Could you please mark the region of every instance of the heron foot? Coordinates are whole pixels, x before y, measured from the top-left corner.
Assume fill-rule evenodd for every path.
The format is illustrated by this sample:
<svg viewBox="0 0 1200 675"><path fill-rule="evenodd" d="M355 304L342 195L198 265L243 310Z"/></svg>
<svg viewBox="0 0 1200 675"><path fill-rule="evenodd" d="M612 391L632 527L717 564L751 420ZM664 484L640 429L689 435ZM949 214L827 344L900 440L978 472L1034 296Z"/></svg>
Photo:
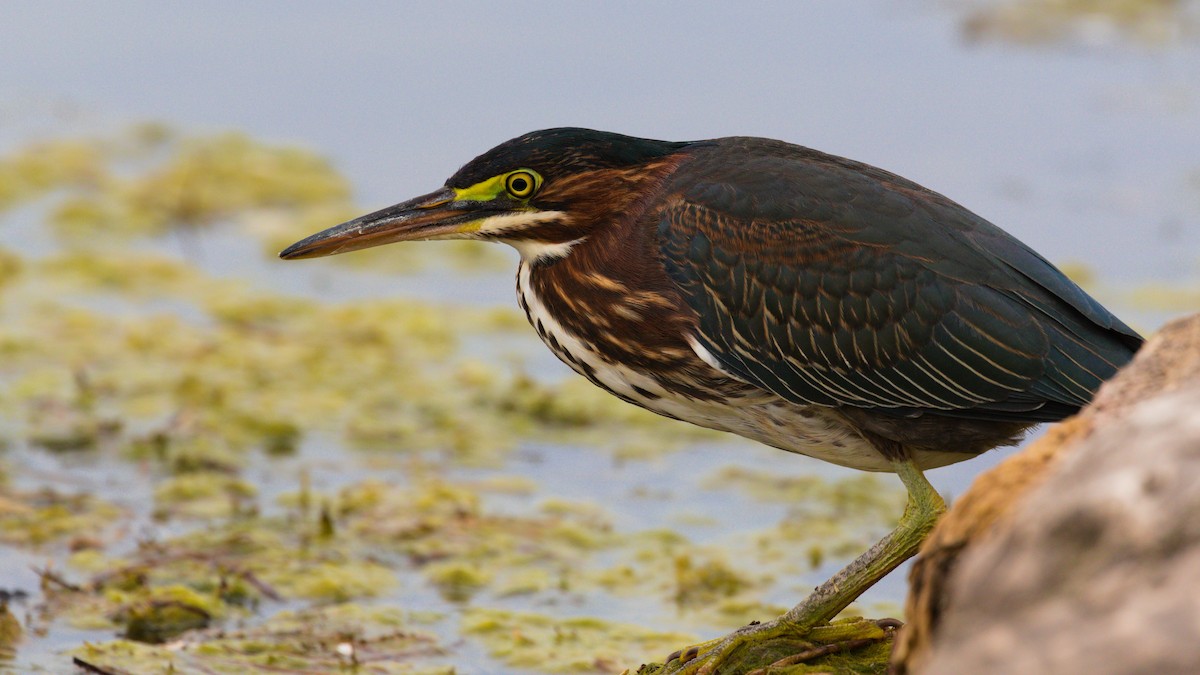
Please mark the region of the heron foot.
<svg viewBox="0 0 1200 675"><path fill-rule="evenodd" d="M854 617L806 629L781 617L770 622L751 624L718 639L699 644L671 654L659 670L643 668L640 675L767 675L783 667L812 662L834 654L885 664L898 621L891 619L875 621Z"/></svg>
<svg viewBox="0 0 1200 675"><path fill-rule="evenodd" d="M835 617L870 587L918 551L921 543L945 508L944 502L912 461L895 462L895 470L909 491L908 504L897 528L815 590L807 598L780 617L770 622L746 626L720 639L700 644L675 654L658 670L643 668L639 675L741 675L761 669L765 675L775 664L803 662L787 659L815 659L885 640L889 630L877 623L858 618L833 621ZM895 620L887 620L887 626L894 626ZM886 662L886 652L879 660Z"/></svg>

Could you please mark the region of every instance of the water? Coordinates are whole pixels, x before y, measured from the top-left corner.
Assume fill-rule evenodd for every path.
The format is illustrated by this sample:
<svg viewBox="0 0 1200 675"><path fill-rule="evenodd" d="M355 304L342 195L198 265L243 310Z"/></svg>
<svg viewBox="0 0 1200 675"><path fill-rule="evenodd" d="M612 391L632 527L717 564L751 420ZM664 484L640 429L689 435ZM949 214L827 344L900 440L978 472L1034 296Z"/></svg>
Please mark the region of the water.
<svg viewBox="0 0 1200 675"><path fill-rule="evenodd" d="M961 34L962 9L927 3L810 3L695 6L676 3L608 3L593 6L525 5L525 11L496 11L486 3L360 3L335 10L313 2L289 3L288 8L230 3L180 7L142 1L114 8L51 3L7 8L0 34L2 139L71 121L86 125L156 118L195 128L238 128L260 137L299 142L331 155L370 207L390 203L434 188L459 165L503 139L540 127L574 124L672 140L746 134L781 138L882 166L954 197L1058 261L1082 261L1120 280L1195 277L1200 239L1195 178L1200 132L1200 54L1194 44L1160 49L1120 42L1096 48L1018 48L996 42L970 47Z"/></svg>
<svg viewBox="0 0 1200 675"><path fill-rule="evenodd" d="M0 148L47 134L115 128L135 120L162 120L189 130L240 129L261 138L304 144L330 157L352 182L365 211L435 188L462 163L506 138L540 127L572 124L670 140L754 134L779 138L879 165L950 196L1005 228L1055 262L1083 263L1095 273L1099 298L1143 329L1153 329L1166 315L1121 303L1119 289L1150 282L1194 286L1200 278L1200 49L1192 42L1157 48L1117 39L1100 45L1020 47L1000 42L969 44L962 35L963 5L917 2L687 4L627 2L597 4L361 3L336 7L317 2L87 5L49 2L5 7L0 36ZM512 280L455 279L452 272L433 270L399 280L312 264L279 266L217 234L205 238L199 263L214 274L243 277L276 290L338 299L400 295L457 303L511 305ZM620 528L669 521L681 511L710 511L728 531L747 521L776 521L782 509L731 498L736 507L665 502L647 512L622 510L630 486L725 464L701 448L682 452L640 474L551 451L512 467L567 495L611 505ZM840 469L736 442L738 462L790 472L844 475ZM930 474L944 493L961 494L974 476L1009 453L1001 450ZM37 225L17 212L2 221L0 244L18 250L42 250L46 242ZM5 586L33 587L29 553L4 548ZM566 377L568 372L539 348L531 330L525 344L541 377ZM903 577L894 573L868 599L900 601ZM31 480L85 479L78 467L50 467ZM637 618L638 605L611 609L613 618ZM23 658L50 659L50 649L34 647ZM121 494L131 485L127 478L106 489Z"/></svg>

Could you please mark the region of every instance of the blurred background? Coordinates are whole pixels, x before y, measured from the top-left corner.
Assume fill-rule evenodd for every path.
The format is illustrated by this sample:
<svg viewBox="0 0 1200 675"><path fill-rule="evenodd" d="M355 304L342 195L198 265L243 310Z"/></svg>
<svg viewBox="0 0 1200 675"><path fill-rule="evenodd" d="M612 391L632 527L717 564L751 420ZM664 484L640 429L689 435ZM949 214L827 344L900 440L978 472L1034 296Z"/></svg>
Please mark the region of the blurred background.
<svg viewBox="0 0 1200 675"><path fill-rule="evenodd" d="M285 662L298 672L359 664L393 672L614 672L785 608L894 524L904 501L894 477L857 474L630 410L572 377L538 342L514 307L512 251L459 243L389 247L328 260L281 263L273 254L293 240L356 215L430 191L470 158L517 134L550 126L583 126L672 141L744 134L773 137L878 165L947 195L1029 243L1143 333L1200 306L1200 3L1187 0L911 0L789 3L383 3L40 3L0 9L0 436L0 669L71 672L71 658L142 673L165 667L235 673ZM951 498L1012 448L931 473L931 481ZM871 592L858 609L874 616L898 613L905 582L899 572Z"/></svg>

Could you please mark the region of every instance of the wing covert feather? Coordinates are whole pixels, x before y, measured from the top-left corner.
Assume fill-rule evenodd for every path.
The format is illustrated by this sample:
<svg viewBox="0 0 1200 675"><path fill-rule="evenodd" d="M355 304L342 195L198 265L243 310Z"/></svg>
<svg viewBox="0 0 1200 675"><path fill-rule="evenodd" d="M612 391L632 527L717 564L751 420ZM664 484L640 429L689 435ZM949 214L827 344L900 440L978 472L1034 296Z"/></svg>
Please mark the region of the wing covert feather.
<svg viewBox="0 0 1200 675"><path fill-rule="evenodd" d="M659 213L658 236L664 267L698 317L698 339L730 373L795 402L898 411L933 410L988 419L1057 419L1088 401L1098 385L1126 361L1140 339L1037 254L994 226L942 196L879 169L787 145L763 146L726 148L695 158L697 173L709 179L669 185L670 203Z"/></svg>

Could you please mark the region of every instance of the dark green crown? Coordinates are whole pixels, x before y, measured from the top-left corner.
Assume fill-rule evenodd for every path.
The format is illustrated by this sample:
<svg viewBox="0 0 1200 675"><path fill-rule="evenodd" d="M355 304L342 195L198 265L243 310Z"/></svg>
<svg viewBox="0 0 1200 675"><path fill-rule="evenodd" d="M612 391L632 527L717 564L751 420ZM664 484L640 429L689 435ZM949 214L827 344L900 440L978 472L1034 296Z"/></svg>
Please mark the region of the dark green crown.
<svg viewBox="0 0 1200 675"><path fill-rule="evenodd" d="M613 133L580 128L556 128L531 132L505 142L486 152L465 165L446 182L447 186L463 188L516 168L528 168L537 171L548 178L593 170L637 165L671 153L687 145L687 142L671 142L639 138Z"/></svg>

